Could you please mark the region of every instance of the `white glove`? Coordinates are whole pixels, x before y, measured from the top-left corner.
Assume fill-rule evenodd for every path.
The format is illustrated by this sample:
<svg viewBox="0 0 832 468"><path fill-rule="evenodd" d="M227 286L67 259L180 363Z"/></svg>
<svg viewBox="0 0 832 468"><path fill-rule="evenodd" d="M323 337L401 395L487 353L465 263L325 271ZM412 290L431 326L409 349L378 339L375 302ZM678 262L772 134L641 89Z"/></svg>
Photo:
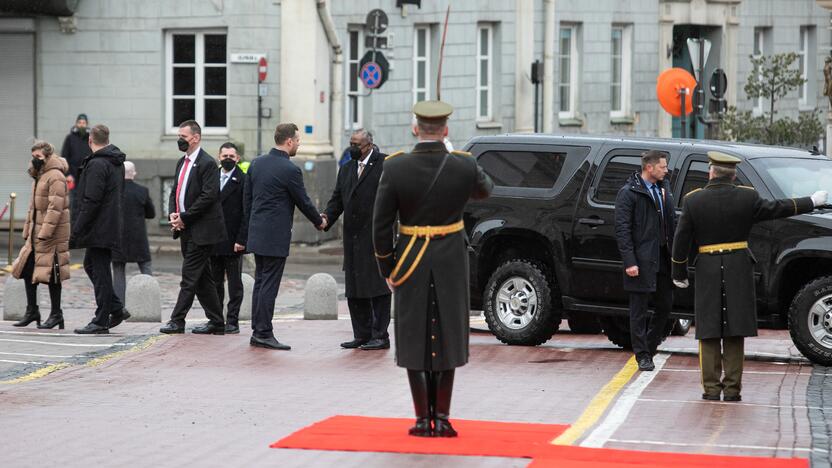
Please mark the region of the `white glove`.
<svg viewBox="0 0 832 468"><path fill-rule="evenodd" d="M686 279L682 281L674 280L673 281L674 285L678 288L684 289L688 287L689 287L689 281Z"/></svg>
<svg viewBox="0 0 832 468"><path fill-rule="evenodd" d="M815 207L826 204L828 196L828 192L823 190L814 192L811 196L811 199Z"/></svg>

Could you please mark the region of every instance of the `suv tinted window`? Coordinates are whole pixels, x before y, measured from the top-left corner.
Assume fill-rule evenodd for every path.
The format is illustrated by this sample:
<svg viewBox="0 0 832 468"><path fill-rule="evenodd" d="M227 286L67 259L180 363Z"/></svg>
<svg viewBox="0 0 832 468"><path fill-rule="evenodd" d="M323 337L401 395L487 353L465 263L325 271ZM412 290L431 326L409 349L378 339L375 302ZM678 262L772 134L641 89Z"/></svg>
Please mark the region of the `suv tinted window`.
<svg viewBox="0 0 832 468"><path fill-rule="evenodd" d="M567 156L565 152L500 151L487 151L479 157L478 162L483 169L492 179L496 186L528 188L538 188L549 189L553 187L562 169Z"/></svg>
<svg viewBox="0 0 832 468"><path fill-rule="evenodd" d="M596 175L596 187L592 197L593 201L604 204L614 204L619 189L625 184L627 180L633 173L641 170L641 160L640 156L626 155L616 155L609 159L603 169L599 179Z"/></svg>
<svg viewBox="0 0 832 468"><path fill-rule="evenodd" d="M699 161L692 161L686 173L682 188L682 198L687 194L696 189L704 187L707 183L709 179L709 166L707 162Z"/></svg>

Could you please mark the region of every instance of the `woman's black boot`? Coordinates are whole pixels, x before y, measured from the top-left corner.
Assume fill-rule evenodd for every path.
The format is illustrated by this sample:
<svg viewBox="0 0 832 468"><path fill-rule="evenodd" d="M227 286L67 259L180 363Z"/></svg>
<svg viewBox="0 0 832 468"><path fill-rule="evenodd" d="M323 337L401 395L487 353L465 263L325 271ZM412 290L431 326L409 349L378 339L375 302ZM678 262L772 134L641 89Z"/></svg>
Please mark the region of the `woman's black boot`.
<svg viewBox="0 0 832 468"><path fill-rule="evenodd" d="M457 437L457 433L452 426L449 420L449 413L453 387L454 376L455 370L447 370L449 371L433 372L433 386L435 390L435 414L433 415L434 437Z"/></svg>
<svg viewBox="0 0 832 468"><path fill-rule="evenodd" d="M41 324L41 319L39 311L39 306L35 305L36 306L27 306L25 314L21 321L12 324L16 327L24 327L28 326L31 322L37 322L38 326Z"/></svg>
<svg viewBox="0 0 832 468"><path fill-rule="evenodd" d="M52 310L48 318L43 323L38 325L38 329L52 329L57 325L61 330L65 327L63 314L61 309L55 309L57 310Z"/></svg>
<svg viewBox="0 0 832 468"><path fill-rule="evenodd" d="M424 437L431 437L432 435L428 395L428 381L427 372L423 371L408 369L408 378L411 390L416 418L416 422L414 426L409 429L409 434L413 436Z"/></svg>

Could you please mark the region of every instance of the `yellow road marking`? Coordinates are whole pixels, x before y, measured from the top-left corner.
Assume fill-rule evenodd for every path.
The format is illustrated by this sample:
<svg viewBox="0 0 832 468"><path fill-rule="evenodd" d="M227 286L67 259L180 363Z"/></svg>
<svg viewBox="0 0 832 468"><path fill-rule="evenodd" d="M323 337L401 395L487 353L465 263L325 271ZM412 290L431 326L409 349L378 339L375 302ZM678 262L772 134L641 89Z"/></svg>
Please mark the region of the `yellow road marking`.
<svg viewBox="0 0 832 468"><path fill-rule="evenodd" d="M624 366L596 395L575 423L568 428L565 432L550 442L552 445L571 445L581 437L589 428L593 426L604 413L609 405L615 397L629 381L639 368L634 357L631 357Z"/></svg>
<svg viewBox="0 0 832 468"><path fill-rule="evenodd" d="M94 367L104 363L115 358L120 357L129 353L141 351L148 348L157 342L168 337L167 335L153 336L128 349L114 352L90 360L82 365L89 367ZM57 371L72 366L68 363L57 363L36 370L30 373L14 379L0 381L0 384L18 384L28 382L39 379Z"/></svg>
<svg viewBox="0 0 832 468"><path fill-rule="evenodd" d="M68 267L72 270L78 270L83 268L83 264L77 263L73 264L72 264Z"/></svg>

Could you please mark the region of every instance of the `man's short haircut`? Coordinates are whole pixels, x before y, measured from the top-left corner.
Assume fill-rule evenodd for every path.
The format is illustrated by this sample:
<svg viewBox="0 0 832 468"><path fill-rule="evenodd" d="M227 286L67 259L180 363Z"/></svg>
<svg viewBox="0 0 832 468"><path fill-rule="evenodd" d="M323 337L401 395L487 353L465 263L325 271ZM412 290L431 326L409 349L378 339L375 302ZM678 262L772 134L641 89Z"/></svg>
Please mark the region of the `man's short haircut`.
<svg viewBox="0 0 832 468"><path fill-rule="evenodd" d="M124 165L125 174L125 178L129 179L133 179L135 177L136 173L135 164L130 161L126 161L122 164Z"/></svg>
<svg viewBox="0 0 832 468"><path fill-rule="evenodd" d="M239 151L237 147L234 143L230 142L224 142L220 147L220 152L224 149L229 148L233 149L235 153L239 155Z"/></svg>
<svg viewBox="0 0 832 468"><path fill-rule="evenodd" d="M361 137L366 139L369 143L373 143L373 136L371 132L364 128L360 128L355 130L354 130L352 134L361 136Z"/></svg>
<svg viewBox="0 0 832 468"><path fill-rule="evenodd" d="M278 125L275 130L274 137L275 144L279 145L283 145L287 140L293 138L298 131L298 127L293 123L283 123Z"/></svg>
<svg viewBox="0 0 832 468"><path fill-rule="evenodd" d="M109 144L109 131L108 127L102 124L99 124L94 126L90 132L91 138L93 143L97 145L104 146Z"/></svg>
<svg viewBox="0 0 832 468"><path fill-rule="evenodd" d="M179 125L180 130L181 129L186 127L190 129L193 134L197 134L201 135L201 126L194 120L188 120L183 122Z"/></svg>
<svg viewBox="0 0 832 468"><path fill-rule="evenodd" d="M658 163L662 159L667 159L667 154L663 152L655 150L650 150L645 152L641 156L641 161L642 169L646 169L647 165L654 165Z"/></svg>
<svg viewBox="0 0 832 468"><path fill-rule="evenodd" d="M447 118L439 119L427 119L417 118L417 126L420 132L425 134L432 135L437 135L442 133L447 124Z"/></svg>
<svg viewBox="0 0 832 468"><path fill-rule="evenodd" d="M728 167L716 165L712 165L710 166L714 171L715 176L719 178L723 178L727 177L731 178L735 177L736 173L736 167Z"/></svg>

